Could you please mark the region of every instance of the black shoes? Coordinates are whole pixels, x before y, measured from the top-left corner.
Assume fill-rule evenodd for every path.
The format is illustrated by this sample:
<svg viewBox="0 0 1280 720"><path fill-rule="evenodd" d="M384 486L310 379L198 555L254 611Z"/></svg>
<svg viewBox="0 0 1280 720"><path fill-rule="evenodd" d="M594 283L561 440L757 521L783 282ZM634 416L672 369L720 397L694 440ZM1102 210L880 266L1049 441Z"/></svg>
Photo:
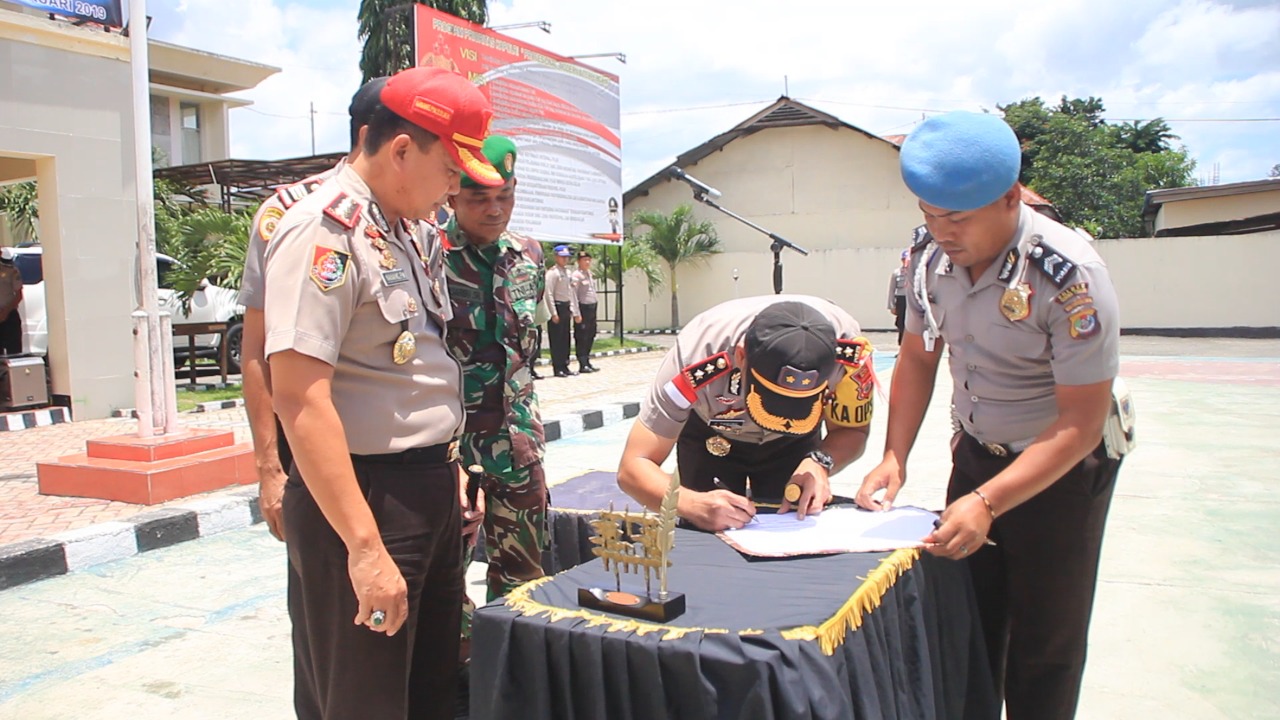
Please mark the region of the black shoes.
<svg viewBox="0 0 1280 720"><path fill-rule="evenodd" d="M537 370L530 367L531 378L535 380L542 379L545 377L541 375L536 371Z"/></svg>
<svg viewBox="0 0 1280 720"><path fill-rule="evenodd" d="M587 364L583 364L579 363L579 369L581 373L592 373L599 372L599 369L588 363Z"/></svg>

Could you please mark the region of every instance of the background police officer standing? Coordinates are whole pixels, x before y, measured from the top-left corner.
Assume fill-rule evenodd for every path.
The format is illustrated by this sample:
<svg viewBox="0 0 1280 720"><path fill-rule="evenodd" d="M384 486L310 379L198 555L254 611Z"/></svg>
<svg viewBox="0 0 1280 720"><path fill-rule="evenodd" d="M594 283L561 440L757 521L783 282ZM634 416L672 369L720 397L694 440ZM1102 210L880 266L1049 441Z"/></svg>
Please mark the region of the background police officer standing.
<svg viewBox="0 0 1280 720"><path fill-rule="evenodd" d="M238 302L246 307L242 343L242 378L247 417L250 425L259 480L259 507L272 535L283 541L285 530L282 519L281 503L287 473L292 463L292 456L285 436L272 408L270 369L263 352L265 343L263 313L265 294L265 259L267 247L287 210L358 156L361 133L371 114L380 105L379 96L387 78L381 77L366 82L353 97L349 107L350 123L350 152L334 168L280 188L262 203L252 221Z"/></svg>
<svg viewBox="0 0 1280 720"><path fill-rule="evenodd" d="M419 244L414 219L429 216L444 195L456 193L461 170L492 186L503 181L479 153L493 112L481 93L462 76L437 68L412 68L389 78L368 124L360 156L288 212L268 249L265 314L266 352L273 369L274 402L296 456L283 501L290 566L289 609L294 628L295 706L299 718L448 718L453 716L462 578L457 466L449 451L462 427L461 369L444 346L444 324L449 312L442 278L427 274L428 250Z"/></svg>
<svg viewBox="0 0 1280 720"><path fill-rule="evenodd" d="M592 257L588 251L582 249L577 256L577 270L573 272L576 283L576 290L581 319L574 324L574 348L581 373L593 373L599 370L591 364L591 353L597 330L598 297L596 287L596 280L592 273Z"/></svg>
<svg viewBox="0 0 1280 720"><path fill-rule="evenodd" d="M573 269L568 264L573 252L567 245L555 246L555 265L546 271L545 280L546 294L551 313L548 323L549 340L555 377L568 377L573 374L569 368L570 340L573 323L581 322L581 313L579 308Z"/></svg>
<svg viewBox="0 0 1280 720"><path fill-rule="evenodd" d="M905 480L905 465L928 405L945 340L954 387L953 405L962 429L953 443L953 468L941 525L927 539L935 555L964 560L973 577L996 689L1004 695L1008 720L1055 720L1073 717L1079 692L1103 529L1120 461L1110 457L1102 440L1118 366L1119 323L1116 296L1103 261L1082 237L1020 203L1020 147L1012 129L993 114L953 113L926 120L904 143L900 157L904 181L917 196L929 231L913 248L906 333L894 371L884 459L864 480L856 500L866 508L888 508ZM998 546L983 547L989 536ZM884 489L881 503L873 495Z"/></svg>
<svg viewBox="0 0 1280 720"><path fill-rule="evenodd" d="M449 248L445 260L453 316L449 323L448 347L463 366L466 425L461 445L464 466L480 465L483 475L473 475L468 482L483 483L485 506L483 529L488 560L487 596L490 601L529 581L543 576L541 554L545 539L547 491L542 462L546 444L530 370L536 354L536 310L543 297L543 253L537 241L506 230L515 202L517 148L509 138L494 135L485 140L483 152L504 180L503 186L485 187L464 176L460 193L449 200L455 214L446 229ZM469 615L474 606L464 605L464 635L469 629Z"/></svg>

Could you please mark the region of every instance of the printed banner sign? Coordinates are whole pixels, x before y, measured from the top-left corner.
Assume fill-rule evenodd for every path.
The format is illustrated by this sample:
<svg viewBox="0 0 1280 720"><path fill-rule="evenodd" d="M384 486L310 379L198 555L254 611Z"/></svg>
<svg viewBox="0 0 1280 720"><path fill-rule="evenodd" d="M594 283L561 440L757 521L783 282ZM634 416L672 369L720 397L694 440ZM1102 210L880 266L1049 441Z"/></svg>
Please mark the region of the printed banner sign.
<svg viewBox="0 0 1280 720"><path fill-rule="evenodd" d="M11 0L12 2L64 16L85 20L116 28L123 26L120 0Z"/></svg>
<svg viewBox="0 0 1280 720"><path fill-rule="evenodd" d="M492 132L510 137L518 147L516 174L519 189L510 229L549 243L620 244L622 237L622 212L620 102L618 77L433 9L417 5L415 30L417 65L444 67L465 74L483 90L495 109Z"/></svg>

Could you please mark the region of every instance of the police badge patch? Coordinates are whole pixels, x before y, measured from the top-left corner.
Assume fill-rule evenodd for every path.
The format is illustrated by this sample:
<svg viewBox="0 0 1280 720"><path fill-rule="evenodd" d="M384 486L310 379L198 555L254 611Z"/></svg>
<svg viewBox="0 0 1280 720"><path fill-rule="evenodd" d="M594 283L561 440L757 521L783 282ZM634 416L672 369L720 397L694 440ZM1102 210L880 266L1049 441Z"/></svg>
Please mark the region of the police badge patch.
<svg viewBox="0 0 1280 720"><path fill-rule="evenodd" d="M1096 310L1091 306L1074 312L1069 318L1070 333L1071 337L1078 339L1090 337L1098 332L1099 324L1096 314Z"/></svg>
<svg viewBox="0 0 1280 720"><path fill-rule="evenodd" d="M284 216L284 210L277 206L272 205L265 208L259 219L258 228L258 233L264 242L270 242L278 226L279 222Z"/></svg>
<svg viewBox="0 0 1280 720"><path fill-rule="evenodd" d="M342 285L345 280L351 254L323 246L317 245L313 247L313 259L309 274L310 278L323 293Z"/></svg>

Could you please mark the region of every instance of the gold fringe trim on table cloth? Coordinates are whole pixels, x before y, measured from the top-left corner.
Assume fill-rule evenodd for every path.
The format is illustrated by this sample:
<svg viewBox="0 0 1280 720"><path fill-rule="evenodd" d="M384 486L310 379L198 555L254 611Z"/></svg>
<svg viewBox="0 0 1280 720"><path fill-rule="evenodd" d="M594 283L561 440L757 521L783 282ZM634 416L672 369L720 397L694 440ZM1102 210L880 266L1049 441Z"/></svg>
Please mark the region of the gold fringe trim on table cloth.
<svg viewBox="0 0 1280 720"><path fill-rule="evenodd" d="M864 617L880 606L883 596L893 587L897 579L910 570L920 555L920 549L899 549L881 561L880 565L868 574L867 578L833 616L818 626L801 626L782 631L782 636L787 639L800 640L817 640L824 655L832 655L843 643L849 631L858 629L862 624Z"/></svg>
<svg viewBox="0 0 1280 720"><path fill-rule="evenodd" d="M546 605L530 598L531 592L542 584L553 579L553 575L528 582L512 591L506 596L506 605L520 614L533 617L544 616L551 622L572 618L586 621L588 627L604 626L606 632L630 632L642 636L653 632L663 633L662 639L668 640L678 639L692 633L716 634L726 634L730 631L726 629L691 627L679 627L645 622L614 617L587 610L562 608Z"/></svg>

